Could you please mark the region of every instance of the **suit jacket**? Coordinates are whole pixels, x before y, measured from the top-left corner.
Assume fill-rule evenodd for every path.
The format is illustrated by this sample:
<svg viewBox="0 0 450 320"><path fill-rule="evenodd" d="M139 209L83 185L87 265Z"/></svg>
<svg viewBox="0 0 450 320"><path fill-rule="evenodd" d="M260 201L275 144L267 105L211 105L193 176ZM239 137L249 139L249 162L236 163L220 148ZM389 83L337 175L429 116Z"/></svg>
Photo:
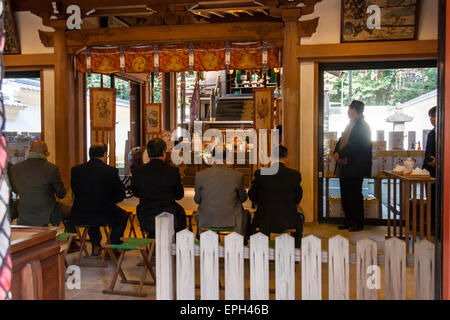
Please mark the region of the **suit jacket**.
<svg viewBox="0 0 450 320"><path fill-rule="evenodd" d="M436 157L436 132L434 128L433 130L431 130L428 136L427 141L424 161L423 168L428 170L430 173L432 177L436 177L436 167L432 167L427 164L433 160L430 156Z"/></svg>
<svg viewBox="0 0 450 320"><path fill-rule="evenodd" d="M113 223L117 218L117 213L122 210L115 204L124 200L125 196L125 189L119 177L118 169L110 166L98 159L94 158L84 164L78 165L71 169L71 185L74 197L74 202L70 218L70 223L74 225L104 225Z"/></svg>
<svg viewBox="0 0 450 320"><path fill-rule="evenodd" d="M22 225L39 226L46 226L49 222L55 225L61 223L62 216L59 205L54 197L64 198L67 192L62 181L58 167L44 159L38 158L29 158L29 159L11 166L9 174L12 190L19 195L18 208L18 224Z"/></svg>
<svg viewBox="0 0 450 320"><path fill-rule="evenodd" d="M248 194L251 201L257 205L257 210L254 217L253 223L260 227L261 231L267 234L271 232L281 232L288 228L292 227L296 224L298 217L297 205L299 204L302 198L303 192L301 185L301 175L298 171L288 168L283 164L279 162L279 171L274 175L261 175L260 170L256 170L254 179Z"/></svg>
<svg viewBox="0 0 450 320"><path fill-rule="evenodd" d="M341 178L356 178L371 177L372 163L372 150L371 131L369 126L362 116L361 116L354 125L349 138L348 144L341 151L339 148L342 137L337 144L334 153L338 153L341 159L347 159L347 164L344 165L340 164L336 164L341 166Z"/></svg>
<svg viewBox="0 0 450 320"><path fill-rule="evenodd" d="M137 167L132 170L132 186L133 194L140 199L139 205L137 207L137 213L141 225L141 229L146 230L154 228L155 217L163 212L168 212L175 215L185 213L181 206L175 201L184 198L184 189L181 183L181 179L179 169L168 164L158 159L153 159L143 166Z"/></svg>
<svg viewBox="0 0 450 320"><path fill-rule="evenodd" d="M234 227L241 225L242 215L244 211L242 204L247 200L247 196L243 180L243 174L239 171L228 168L224 165L216 165L212 167L201 171L197 173L195 181L195 195L194 200L199 206L197 210L196 217L199 227Z"/></svg>

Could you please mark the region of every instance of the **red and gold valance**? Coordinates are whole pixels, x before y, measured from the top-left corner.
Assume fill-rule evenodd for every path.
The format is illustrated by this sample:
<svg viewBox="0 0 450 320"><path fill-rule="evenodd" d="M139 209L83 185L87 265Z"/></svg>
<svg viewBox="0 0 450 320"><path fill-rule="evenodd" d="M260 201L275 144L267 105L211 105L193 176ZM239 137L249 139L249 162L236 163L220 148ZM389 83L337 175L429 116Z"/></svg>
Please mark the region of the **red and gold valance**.
<svg viewBox="0 0 450 320"><path fill-rule="evenodd" d="M166 45L160 46L159 53L159 67L160 71L168 72L172 72L189 71L189 48L185 45Z"/></svg>
<svg viewBox="0 0 450 320"><path fill-rule="evenodd" d="M129 73L149 73L154 72L154 49L153 45L148 47L138 48L132 48L130 47L124 48L125 64L125 71Z"/></svg>
<svg viewBox="0 0 450 320"><path fill-rule="evenodd" d="M168 45L130 46L103 48L95 47L86 49L76 55L75 59L77 71L84 73L100 73L105 74L125 72L134 73L197 71L215 71L228 69L247 70L280 68L280 49L264 43L244 43L246 44L221 42L219 43L186 44Z"/></svg>
<svg viewBox="0 0 450 320"><path fill-rule="evenodd" d="M194 54L194 62L196 71L214 71L225 70L226 68L225 58L226 54L226 42L216 44L201 44L195 45Z"/></svg>

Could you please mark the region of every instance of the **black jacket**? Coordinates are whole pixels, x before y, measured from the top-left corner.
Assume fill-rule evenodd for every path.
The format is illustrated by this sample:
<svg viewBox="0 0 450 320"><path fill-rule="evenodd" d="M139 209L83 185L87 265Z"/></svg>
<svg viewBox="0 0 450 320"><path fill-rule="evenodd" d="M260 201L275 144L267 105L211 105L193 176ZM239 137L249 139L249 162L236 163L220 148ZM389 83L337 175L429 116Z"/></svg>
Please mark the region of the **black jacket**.
<svg viewBox="0 0 450 320"><path fill-rule="evenodd" d="M98 159L92 159L88 162L71 168L71 185L74 197L74 202L69 222L73 225L103 225L111 223L117 216L117 212L122 210L115 204L124 200L125 196L125 189L119 177L117 169L106 164Z"/></svg>
<svg viewBox="0 0 450 320"><path fill-rule="evenodd" d="M355 124L351 132L348 143L341 151L339 148L342 137L339 141L336 146L334 153L338 153L341 159L347 159L347 164L341 166L341 178L356 178L371 177L372 163L372 148L371 131L369 126L362 115Z"/></svg>
<svg viewBox="0 0 450 320"><path fill-rule="evenodd" d="M274 175L261 175L260 170L255 171L255 178L252 182L252 186L248 193L250 200L257 205L257 210L253 222L260 228L262 232L268 234L271 232L281 232L293 226L298 218L297 204L299 204L302 198L303 192L301 185L301 175L298 171L288 168L280 163L278 172Z"/></svg>
<svg viewBox="0 0 450 320"><path fill-rule="evenodd" d="M138 217L141 225L141 229L145 230L154 228L154 221L155 217L163 212L168 212L175 215L184 210L180 207L176 201L184 198L184 189L181 183L181 179L179 169L163 162L157 159L152 159L150 162L142 166L132 169L132 186L133 194L140 199L137 209Z"/></svg>
<svg viewBox="0 0 450 320"><path fill-rule="evenodd" d="M430 162L434 160L430 156L436 157L436 132L434 128L433 130L431 130L428 136L427 141L426 147L425 156L423 167L423 169L427 169L432 177L436 177L436 167L432 167L427 164Z"/></svg>

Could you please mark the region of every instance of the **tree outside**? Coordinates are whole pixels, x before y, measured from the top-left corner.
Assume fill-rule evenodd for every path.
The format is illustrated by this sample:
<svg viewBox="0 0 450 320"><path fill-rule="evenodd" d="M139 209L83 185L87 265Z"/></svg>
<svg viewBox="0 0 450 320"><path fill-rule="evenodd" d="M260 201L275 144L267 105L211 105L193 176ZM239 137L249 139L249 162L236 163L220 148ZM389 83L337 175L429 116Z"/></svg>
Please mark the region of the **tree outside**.
<svg viewBox="0 0 450 320"><path fill-rule="evenodd" d="M326 80L331 87L330 98L330 103L341 103L345 106L354 99L363 101L366 105L393 106L404 103L436 89L437 87L437 68L418 68L416 69L396 69L374 70L332 71L326 73Z"/></svg>

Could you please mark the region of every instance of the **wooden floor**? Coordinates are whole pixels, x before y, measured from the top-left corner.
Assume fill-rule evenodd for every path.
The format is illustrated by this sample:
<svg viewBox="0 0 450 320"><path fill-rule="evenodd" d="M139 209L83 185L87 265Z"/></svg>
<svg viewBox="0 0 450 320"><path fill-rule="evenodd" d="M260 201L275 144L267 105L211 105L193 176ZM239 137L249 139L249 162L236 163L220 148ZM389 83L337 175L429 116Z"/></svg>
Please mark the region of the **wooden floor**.
<svg viewBox="0 0 450 320"><path fill-rule="evenodd" d="M156 291L155 287L144 287L144 292L149 295L145 298L138 298L103 294L102 290L109 286L113 273L113 263L110 259L106 260L107 267L103 268L81 267L81 290L70 290L66 288L66 299L71 300L105 300L146 299L154 300L156 297ZM386 227L366 227L364 231L356 233L350 233L347 231L338 231L336 225L326 224L313 224L305 226L304 236L314 235L322 239L322 251L328 250L328 239L339 234L349 239L351 252L356 252L356 241L365 238L371 238L377 242L379 252L383 253L385 235L386 231ZM131 252L126 255L124 266L124 271L130 279L139 279L143 267L137 266L140 260L140 257L137 252ZM322 296L324 300L328 299L328 264L322 264ZM407 268L407 299L414 299L414 276L412 268ZM350 265L350 297L352 300L356 299L356 265ZM193 190L187 189L185 197L181 203L186 209L197 209L193 201ZM301 263L296 265L296 299L301 299ZM274 290L275 284L275 268L274 263L270 263L270 288ZM384 299L384 269L382 266L381 271L381 290L379 290L379 299ZM248 260L245 264L245 270L246 288L250 288L249 279L249 267ZM117 284L117 289L134 290L134 286L125 284ZM220 277L223 283L224 274L223 261L220 262ZM75 261L76 254L68 254L68 260L69 264ZM224 297L224 291L220 291L220 296L222 300ZM197 280L198 285L200 282L198 272L196 272ZM197 290L197 299L200 299L200 290ZM246 294L246 299L249 299L249 292L247 289ZM195 269L199 271L199 260ZM275 299L275 294L271 294L271 299ZM151 280L149 274L147 280ZM249 203L244 204L247 208Z"/></svg>

